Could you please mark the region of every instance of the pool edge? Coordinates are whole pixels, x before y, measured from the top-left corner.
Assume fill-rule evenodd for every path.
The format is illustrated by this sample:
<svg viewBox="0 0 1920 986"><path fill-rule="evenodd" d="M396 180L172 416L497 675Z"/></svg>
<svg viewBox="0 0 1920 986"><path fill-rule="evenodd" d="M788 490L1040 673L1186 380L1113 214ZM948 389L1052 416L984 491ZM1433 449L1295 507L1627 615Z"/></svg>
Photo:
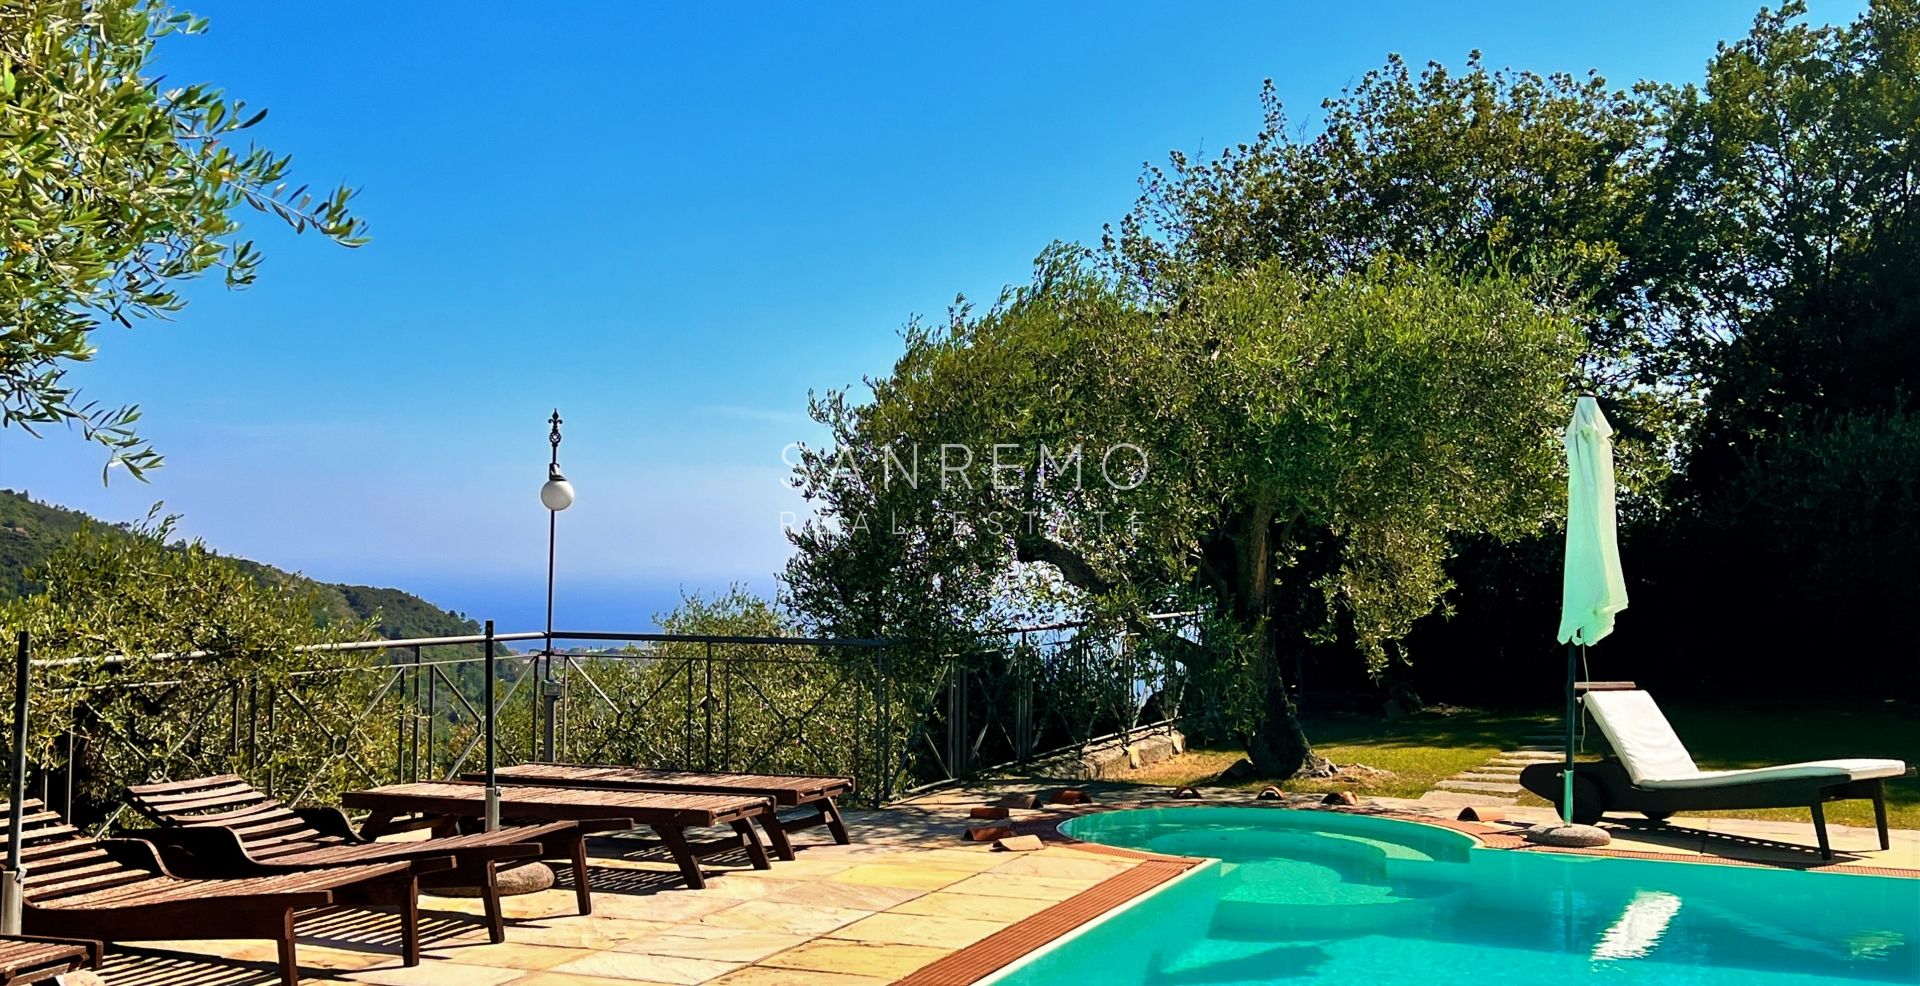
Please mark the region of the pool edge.
<svg viewBox="0 0 1920 986"><path fill-rule="evenodd" d="M1061 831L1061 826L1074 818L1101 812L1173 807L1251 807L1381 818L1439 828L1470 837L1476 851L1515 851L1598 858L1612 858L1885 877L1920 878L1920 870L1886 867L1775 864L1710 856L1614 849L1567 849L1534 845L1515 832L1489 825L1390 809L1272 804L1253 805L1200 801L1183 801L1168 803L1132 802L1056 807L1013 824L1016 832L1038 836L1049 845L1070 846L1078 851L1136 860L1141 864L895 980L897 986L965 986L991 983L1218 861L1210 858L1172 856L1081 840Z"/></svg>
<svg viewBox="0 0 1920 986"><path fill-rule="evenodd" d="M1218 862L1211 858L1171 856L1076 840L1057 830L1068 816L1026 820L1017 827L1052 844L1070 845L1078 851L1138 860L1137 865L935 961L895 981L895 986L961 986L993 982L1186 878Z"/></svg>

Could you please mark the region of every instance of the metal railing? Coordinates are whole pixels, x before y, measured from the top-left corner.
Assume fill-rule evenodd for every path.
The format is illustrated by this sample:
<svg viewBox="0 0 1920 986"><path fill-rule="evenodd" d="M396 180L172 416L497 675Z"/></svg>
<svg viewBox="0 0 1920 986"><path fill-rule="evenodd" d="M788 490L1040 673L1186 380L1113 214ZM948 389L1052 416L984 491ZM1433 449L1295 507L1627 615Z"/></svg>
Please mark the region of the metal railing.
<svg viewBox="0 0 1920 986"><path fill-rule="evenodd" d="M881 805L921 788L1075 755L1093 743L1168 727L1178 715L1183 673L1175 653L1154 641L1182 633L1186 613L1153 620L1154 634L1095 631L1079 623L1022 628L987 638L965 653L930 658L894 641L555 631L553 650L506 652L504 645L548 640L546 633L513 633L338 644L308 649L318 666L275 675L226 673L210 654L35 662L35 716L63 716L60 738L29 767L29 790L74 820L103 827L124 820L119 788L127 782L237 772L287 802L327 801L346 789L405 781L454 778L479 769L484 739L487 646L495 646L494 752L500 764L536 759L620 763L703 771L835 774L855 777L860 804ZM61 673L90 664L103 673L64 683Z"/></svg>

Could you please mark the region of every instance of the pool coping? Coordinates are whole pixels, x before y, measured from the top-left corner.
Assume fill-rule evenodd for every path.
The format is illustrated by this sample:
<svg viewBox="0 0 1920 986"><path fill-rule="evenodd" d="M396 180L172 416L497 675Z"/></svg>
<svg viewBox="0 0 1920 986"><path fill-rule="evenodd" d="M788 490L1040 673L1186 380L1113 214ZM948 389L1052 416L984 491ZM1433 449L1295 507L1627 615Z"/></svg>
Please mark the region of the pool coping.
<svg viewBox="0 0 1920 986"><path fill-rule="evenodd" d="M1012 824L1018 834L1037 836L1048 845L1070 846L1077 851L1137 861L1137 865L896 980L897 986L967 986L1002 974L1050 949L1103 923L1106 919L1214 861L1208 858L1173 856L1083 841L1060 830L1065 821L1097 812L1151 808L1257 807L1273 810L1320 811L1409 822L1457 832L1473 838L1479 848L1495 851L1519 851L1768 869L1781 869L1920 879L1920 870L1890 867L1838 866L1809 861L1762 862L1711 856L1624 849L1547 847L1530 843L1515 832L1482 823L1441 818L1403 810L1342 806L1181 800L1172 802L1126 802L1053 807Z"/></svg>
<svg viewBox="0 0 1920 986"><path fill-rule="evenodd" d="M1270 810L1318 811L1410 822L1458 832L1474 838L1482 849L1506 850L1753 868L1920 879L1920 869L1850 864L1843 865L1813 860L1754 861L1707 854L1679 853L1599 847L1556 847L1531 843L1516 831L1483 823L1444 818L1403 809L1319 804L1303 805L1264 800L1241 802L1181 800L1169 802L1157 801L1120 802L1097 805L1061 806L1027 820L1025 824L1045 826L1054 832L1052 839L1086 845L1058 831L1057 826L1075 817L1097 811L1198 807L1249 807Z"/></svg>
<svg viewBox="0 0 1920 986"><path fill-rule="evenodd" d="M1040 836L1045 843L1070 844L1077 851L1132 860L1138 864L894 981L896 986L967 986L1010 969L1102 923L1107 918L1215 861L1210 858L1171 856L1076 840L1059 832L1057 827L1067 816L1051 819L1044 816L1016 823L1016 831Z"/></svg>

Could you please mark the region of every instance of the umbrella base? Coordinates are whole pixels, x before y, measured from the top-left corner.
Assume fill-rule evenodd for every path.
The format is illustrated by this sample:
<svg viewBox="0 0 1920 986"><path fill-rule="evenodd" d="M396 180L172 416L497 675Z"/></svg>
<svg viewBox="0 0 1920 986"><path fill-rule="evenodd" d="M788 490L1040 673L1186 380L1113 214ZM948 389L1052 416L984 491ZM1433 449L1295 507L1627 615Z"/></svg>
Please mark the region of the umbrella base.
<svg viewBox="0 0 1920 986"><path fill-rule="evenodd" d="M1527 830L1526 837L1529 842L1546 846L1576 848L1588 848L1608 845L1611 841L1610 835L1604 830L1592 825L1555 823L1548 825L1538 825Z"/></svg>

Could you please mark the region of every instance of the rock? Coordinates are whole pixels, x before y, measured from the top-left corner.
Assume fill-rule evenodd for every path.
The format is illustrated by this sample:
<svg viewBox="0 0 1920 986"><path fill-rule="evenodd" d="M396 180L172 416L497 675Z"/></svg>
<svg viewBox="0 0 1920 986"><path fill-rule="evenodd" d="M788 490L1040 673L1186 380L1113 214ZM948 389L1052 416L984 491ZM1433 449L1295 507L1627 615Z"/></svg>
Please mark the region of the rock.
<svg viewBox="0 0 1920 986"><path fill-rule="evenodd" d="M1200 792L1192 786L1185 786L1175 789L1171 796L1175 799L1184 800L1197 800L1201 798Z"/></svg>
<svg viewBox="0 0 1920 986"><path fill-rule="evenodd" d="M1140 750L1137 745L1128 745L1124 747L1124 752L1128 765L1129 769L1139 769L1142 765L1142 759Z"/></svg>
<svg viewBox="0 0 1920 986"><path fill-rule="evenodd" d="M1003 820L1010 817L1010 811L1007 807L995 806L978 806L970 809L969 817L973 819L998 820Z"/></svg>
<svg viewBox="0 0 1920 986"><path fill-rule="evenodd" d="M1028 793L1010 793L999 799L995 804L1000 807L1023 809L1033 809L1039 806L1040 800L1036 795Z"/></svg>
<svg viewBox="0 0 1920 986"><path fill-rule="evenodd" d="M535 862L497 871L496 878L498 893L503 897L534 893L551 888L555 882L555 873L546 864ZM439 896L472 898L481 896L480 887L456 887L435 887L429 892Z"/></svg>
<svg viewBox="0 0 1920 986"><path fill-rule="evenodd" d="M1282 792L1277 787L1269 786L1262 789L1255 797L1259 800L1280 800L1282 797Z"/></svg>
<svg viewBox="0 0 1920 986"><path fill-rule="evenodd" d="M988 842L1000 839L1011 837L1015 834L1011 824L983 824L969 827L966 834L968 840L978 842Z"/></svg>
<svg viewBox="0 0 1920 986"><path fill-rule="evenodd" d="M1023 835L1019 836L1005 837L995 840L992 847L994 851L1017 852L1037 851L1043 848L1042 840L1037 835Z"/></svg>
<svg viewBox="0 0 1920 986"><path fill-rule="evenodd" d="M1219 774L1221 780L1232 781L1250 779L1255 776L1255 769L1250 759L1242 758L1237 760Z"/></svg>
<svg viewBox="0 0 1920 986"><path fill-rule="evenodd" d="M1083 789L1064 789L1056 793L1050 800L1053 804L1074 805L1091 803L1092 799Z"/></svg>
<svg viewBox="0 0 1920 986"><path fill-rule="evenodd" d="M1169 737L1169 742L1175 755L1184 754L1187 750L1184 734L1177 732L1172 732Z"/></svg>
<svg viewBox="0 0 1920 986"><path fill-rule="evenodd" d="M1331 805L1354 806L1359 804L1359 797L1351 791L1335 791L1327 794L1322 800L1322 804Z"/></svg>
<svg viewBox="0 0 1920 986"><path fill-rule="evenodd" d="M1539 845L1582 848L1608 845L1612 839L1607 832L1595 826L1557 823L1534 826L1526 831L1527 840Z"/></svg>
<svg viewBox="0 0 1920 986"><path fill-rule="evenodd" d="M1504 812L1497 808L1478 806L1469 806L1462 809L1457 818L1462 821L1488 822L1501 820L1505 817Z"/></svg>
<svg viewBox="0 0 1920 986"><path fill-rule="evenodd" d="M87 970L81 970L62 974L53 980L54 986L107 986L106 981L97 973Z"/></svg>

